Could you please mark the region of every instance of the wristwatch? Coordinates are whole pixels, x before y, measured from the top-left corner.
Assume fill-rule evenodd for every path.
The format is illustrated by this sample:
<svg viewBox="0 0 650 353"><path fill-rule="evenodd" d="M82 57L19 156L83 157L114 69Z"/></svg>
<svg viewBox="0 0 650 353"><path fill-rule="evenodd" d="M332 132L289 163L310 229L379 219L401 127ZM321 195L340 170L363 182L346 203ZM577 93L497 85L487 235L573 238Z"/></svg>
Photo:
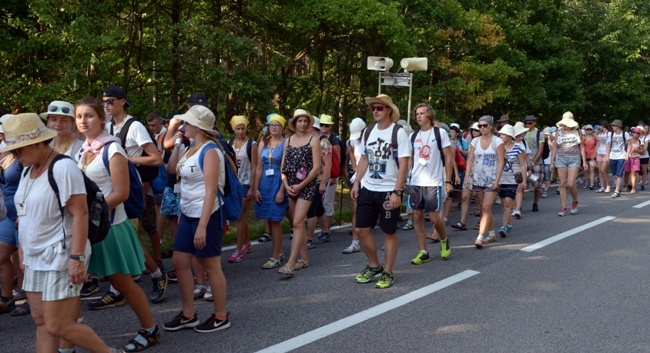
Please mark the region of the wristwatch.
<svg viewBox="0 0 650 353"><path fill-rule="evenodd" d="M454 185L453 184L451 181L445 181L446 184Z"/></svg>
<svg viewBox="0 0 650 353"><path fill-rule="evenodd" d="M81 262L85 262L85 255L83 254L71 254L70 257L70 259Z"/></svg>
<svg viewBox="0 0 650 353"><path fill-rule="evenodd" d="M392 193L393 193L400 197L403 197L403 190L393 190Z"/></svg>

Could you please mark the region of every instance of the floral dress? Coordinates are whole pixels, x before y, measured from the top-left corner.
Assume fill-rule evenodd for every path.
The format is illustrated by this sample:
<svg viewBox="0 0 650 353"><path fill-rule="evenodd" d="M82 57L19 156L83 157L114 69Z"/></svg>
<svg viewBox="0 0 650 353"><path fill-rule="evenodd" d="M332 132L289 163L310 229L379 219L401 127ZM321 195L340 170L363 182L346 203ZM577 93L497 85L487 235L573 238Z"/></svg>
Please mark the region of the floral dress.
<svg viewBox="0 0 650 353"><path fill-rule="evenodd" d="M297 147L290 146L290 137L287 147L285 158L285 162L283 168L282 173L286 175L288 184L293 185L298 184L307 177L310 172L314 167L313 163L312 150L310 145L312 137L311 136L309 142L303 146ZM318 180L315 177L308 185L301 190L297 197L304 200L313 201L316 194Z"/></svg>

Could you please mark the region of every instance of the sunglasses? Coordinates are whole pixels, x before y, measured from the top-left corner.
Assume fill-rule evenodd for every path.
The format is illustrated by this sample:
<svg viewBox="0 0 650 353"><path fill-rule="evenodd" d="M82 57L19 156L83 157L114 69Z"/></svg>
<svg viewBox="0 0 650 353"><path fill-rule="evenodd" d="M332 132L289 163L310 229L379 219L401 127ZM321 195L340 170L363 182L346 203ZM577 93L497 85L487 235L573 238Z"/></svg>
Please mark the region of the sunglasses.
<svg viewBox="0 0 650 353"><path fill-rule="evenodd" d="M60 112L64 114L69 114L71 111L69 107L63 107L55 105L50 105L48 108L48 112L51 113L55 113Z"/></svg>
<svg viewBox="0 0 650 353"><path fill-rule="evenodd" d="M372 106L371 108L373 112L376 111L380 111L380 112L384 110L385 108L386 107L379 105L375 105L377 106Z"/></svg>
<svg viewBox="0 0 650 353"><path fill-rule="evenodd" d="M593 131L593 129L587 128L589 129L584 129L587 131Z"/></svg>
<svg viewBox="0 0 650 353"><path fill-rule="evenodd" d="M489 126L489 124L478 124L477 126L480 128L485 128Z"/></svg>
<svg viewBox="0 0 650 353"><path fill-rule="evenodd" d="M107 99L103 101L103 105L113 105L115 99L111 98L112 99Z"/></svg>
<svg viewBox="0 0 650 353"><path fill-rule="evenodd" d="M536 123L532 121L527 121L529 122L525 122L525 125L533 125Z"/></svg>

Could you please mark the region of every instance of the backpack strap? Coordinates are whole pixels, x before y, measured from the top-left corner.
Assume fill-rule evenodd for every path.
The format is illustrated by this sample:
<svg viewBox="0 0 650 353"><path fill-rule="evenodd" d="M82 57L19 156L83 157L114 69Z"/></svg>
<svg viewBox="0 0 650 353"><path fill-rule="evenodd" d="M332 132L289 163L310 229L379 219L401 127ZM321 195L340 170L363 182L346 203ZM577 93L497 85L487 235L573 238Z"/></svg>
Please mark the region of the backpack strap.
<svg viewBox="0 0 650 353"><path fill-rule="evenodd" d="M394 124L392 132L391 140L391 144L392 156L395 162L398 169L399 169L398 150L398 133L402 126L398 124Z"/></svg>
<svg viewBox="0 0 650 353"><path fill-rule="evenodd" d="M66 248L65 244L66 232L65 234L64 213L64 207L61 205L60 192L53 175L53 169L56 162L62 159L67 158L71 158L66 155L62 154L57 154L52 160L48 168L47 175L48 181L55 195L57 200L57 204L59 208L61 215L63 234L63 249Z"/></svg>
<svg viewBox="0 0 650 353"><path fill-rule="evenodd" d="M138 120L132 117L126 121L122 127L119 134L119 138L121 142L122 147L126 150L126 140L129 129L132 124Z"/></svg>
<svg viewBox="0 0 650 353"><path fill-rule="evenodd" d="M411 138L412 152L412 157L414 154L414 143L416 139L417 135L418 134L420 130L416 130L412 133Z"/></svg>
<svg viewBox="0 0 650 353"><path fill-rule="evenodd" d="M250 162L252 163L252 153L253 139L249 138L248 139L247 141L246 152Z"/></svg>
<svg viewBox="0 0 650 353"><path fill-rule="evenodd" d="M199 154L198 161L201 170L203 173L203 164L205 156L205 154L209 148L217 148L217 145L213 142L208 142L201 150Z"/></svg>
<svg viewBox="0 0 650 353"><path fill-rule="evenodd" d="M445 157L443 151L441 139L440 128L436 127L433 127L436 140L443 167L444 169L445 165Z"/></svg>

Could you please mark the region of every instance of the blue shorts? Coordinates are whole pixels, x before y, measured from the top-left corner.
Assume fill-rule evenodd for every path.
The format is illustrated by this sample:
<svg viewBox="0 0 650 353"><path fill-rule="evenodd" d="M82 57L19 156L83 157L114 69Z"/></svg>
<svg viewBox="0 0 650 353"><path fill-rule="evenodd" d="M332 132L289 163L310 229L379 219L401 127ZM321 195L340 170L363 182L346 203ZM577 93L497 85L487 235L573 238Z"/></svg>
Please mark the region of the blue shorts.
<svg viewBox="0 0 650 353"><path fill-rule="evenodd" d="M515 199L518 187L518 184L502 184L500 185L499 196L501 198L506 198Z"/></svg>
<svg viewBox="0 0 650 353"><path fill-rule="evenodd" d="M543 169L544 179L546 181L550 181L552 180L552 176L550 170L550 165L548 164L544 164L544 171Z"/></svg>
<svg viewBox="0 0 650 353"><path fill-rule="evenodd" d="M427 212L436 212L441 210L444 197L443 186L412 186L413 192L409 196L410 207L414 210L423 210Z"/></svg>
<svg viewBox="0 0 650 353"><path fill-rule="evenodd" d="M206 246L200 250L194 247L194 235L199 223L200 218L190 218L181 213L177 232L174 241L172 249L175 251L194 254L199 258L204 258L217 257L221 255L222 245L222 233L221 210L217 210L211 215L206 228Z"/></svg>
<svg viewBox="0 0 650 353"><path fill-rule="evenodd" d="M615 160L610 159L610 166L611 172L614 177L623 177L624 173L624 169L625 161L624 159L613 159Z"/></svg>
<svg viewBox="0 0 650 353"><path fill-rule="evenodd" d="M15 226L15 220L12 220L8 217L0 222L0 242L8 243L17 247L18 245L18 232Z"/></svg>
<svg viewBox="0 0 650 353"><path fill-rule="evenodd" d="M556 169L557 168L567 168L571 167L580 168L581 164L582 161L581 156L557 156L554 163Z"/></svg>

